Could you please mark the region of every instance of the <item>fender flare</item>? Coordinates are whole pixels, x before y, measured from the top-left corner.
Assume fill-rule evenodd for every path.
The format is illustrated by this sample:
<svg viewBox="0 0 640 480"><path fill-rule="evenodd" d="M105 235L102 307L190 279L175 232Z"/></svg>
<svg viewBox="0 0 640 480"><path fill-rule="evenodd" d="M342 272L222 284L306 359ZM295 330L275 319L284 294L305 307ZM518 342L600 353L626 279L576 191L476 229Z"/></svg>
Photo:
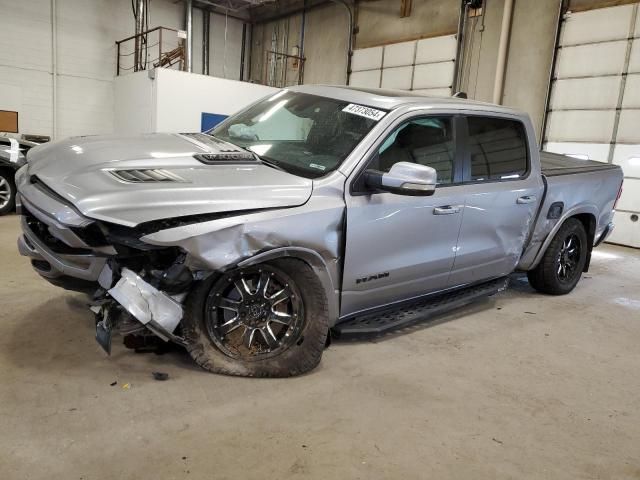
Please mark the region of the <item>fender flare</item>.
<svg viewBox="0 0 640 480"><path fill-rule="evenodd" d="M337 322L339 309L340 290L336 288L328 267L325 261L320 254L313 250L302 247L280 247L264 251L239 262L235 266L241 268L280 258L294 258L303 261L309 265L318 277L326 293L328 305L329 325L332 326Z"/></svg>
<svg viewBox="0 0 640 480"><path fill-rule="evenodd" d="M597 228L598 209L593 205L579 205L566 211L558 221L547 236L542 244L529 268L531 270L537 267L554 237L566 220L577 215L584 214L592 215L596 223L596 232ZM589 239L592 245L594 244L595 238ZM590 256L590 252L589 250L588 256Z"/></svg>

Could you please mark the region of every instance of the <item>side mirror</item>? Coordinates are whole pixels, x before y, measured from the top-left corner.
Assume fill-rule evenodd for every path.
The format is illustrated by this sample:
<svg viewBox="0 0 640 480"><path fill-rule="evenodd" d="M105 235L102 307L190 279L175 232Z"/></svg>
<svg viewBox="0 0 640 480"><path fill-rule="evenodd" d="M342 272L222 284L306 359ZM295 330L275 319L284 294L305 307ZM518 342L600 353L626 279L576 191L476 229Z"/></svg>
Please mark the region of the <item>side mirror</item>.
<svg viewBox="0 0 640 480"><path fill-rule="evenodd" d="M437 173L434 168L409 162L398 162L393 165L388 173L384 173L374 170L367 170L365 173L365 183L370 189L385 191L401 195L418 196L430 196L435 192L437 181Z"/></svg>

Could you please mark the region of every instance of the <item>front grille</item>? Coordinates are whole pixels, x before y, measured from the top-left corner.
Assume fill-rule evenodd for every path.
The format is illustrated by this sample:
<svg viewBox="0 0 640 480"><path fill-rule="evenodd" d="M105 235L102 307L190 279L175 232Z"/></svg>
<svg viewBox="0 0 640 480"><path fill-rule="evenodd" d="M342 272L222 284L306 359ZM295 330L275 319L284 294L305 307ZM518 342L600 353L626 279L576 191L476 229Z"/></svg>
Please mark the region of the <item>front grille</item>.
<svg viewBox="0 0 640 480"><path fill-rule="evenodd" d="M166 170L160 169L123 169L119 170L106 170L114 177L121 181L129 183L151 183L158 182L162 183L171 182L186 182L186 180L175 174Z"/></svg>

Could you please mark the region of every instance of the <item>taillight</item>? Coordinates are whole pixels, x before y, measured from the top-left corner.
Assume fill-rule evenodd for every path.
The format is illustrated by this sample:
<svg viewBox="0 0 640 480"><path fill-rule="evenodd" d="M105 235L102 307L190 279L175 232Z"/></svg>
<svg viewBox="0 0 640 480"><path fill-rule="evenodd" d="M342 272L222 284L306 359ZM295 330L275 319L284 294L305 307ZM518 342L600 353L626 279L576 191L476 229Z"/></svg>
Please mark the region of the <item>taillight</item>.
<svg viewBox="0 0 640 480"><path fill-rule="evenodd" d="M613 209L616 209L617 204L622 195L624 179L621 183L616 199L614 203Z"/></svg>

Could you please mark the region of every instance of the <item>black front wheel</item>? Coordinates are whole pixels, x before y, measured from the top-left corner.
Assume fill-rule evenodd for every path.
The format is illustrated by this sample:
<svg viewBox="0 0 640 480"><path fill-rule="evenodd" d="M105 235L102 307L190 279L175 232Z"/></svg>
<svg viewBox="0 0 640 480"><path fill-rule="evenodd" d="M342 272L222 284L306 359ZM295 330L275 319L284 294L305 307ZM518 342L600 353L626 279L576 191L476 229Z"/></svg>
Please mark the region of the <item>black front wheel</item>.
<svg viewBox="0 0 640 480"><path fill-rule="evenodd" d="M326 340L328 329L327 300L320 281L308 265L300 260L284 259L273 262L227 272L223 275L206 280L196 287L187 300L183 329L189 353L200 366L215 373L245 376L280 377L297 375L311 370L319 363Z"/></svg>
<svg viewBox="0 0 640 480"><path fill-rule="evenodd" d="M587 239L587 235L583 225L579 220L570 217L560 228L549 245L539 265L534 269L528 272L528 278L531 285L537 290L544 293L556 295L562 295L571 292L580 280L586 262L589 245Z"/></svg>

